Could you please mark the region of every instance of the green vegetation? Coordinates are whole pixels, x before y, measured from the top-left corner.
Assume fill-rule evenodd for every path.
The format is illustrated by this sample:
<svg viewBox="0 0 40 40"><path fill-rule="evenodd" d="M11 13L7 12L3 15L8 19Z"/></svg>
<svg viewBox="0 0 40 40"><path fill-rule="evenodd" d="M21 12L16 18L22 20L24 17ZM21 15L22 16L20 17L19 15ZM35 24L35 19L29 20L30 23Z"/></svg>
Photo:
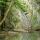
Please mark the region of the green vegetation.
<svg viewBox="0 0 40 40"><path fill-rule="evenodd" d="M4 34L4 35L2 35L3 37L0 37L0 40L2 39L2 40L5 39L5 40L40 40L40 32L39 32L40 31L40 0L30 0L28 1L28 0L0 0L0 34ZM37 30L38 32L36 32ZM5 35L5 37L4 36ZM5 35L6 34L6 35ZM1 36L1 35L0 36Z"/></svg>

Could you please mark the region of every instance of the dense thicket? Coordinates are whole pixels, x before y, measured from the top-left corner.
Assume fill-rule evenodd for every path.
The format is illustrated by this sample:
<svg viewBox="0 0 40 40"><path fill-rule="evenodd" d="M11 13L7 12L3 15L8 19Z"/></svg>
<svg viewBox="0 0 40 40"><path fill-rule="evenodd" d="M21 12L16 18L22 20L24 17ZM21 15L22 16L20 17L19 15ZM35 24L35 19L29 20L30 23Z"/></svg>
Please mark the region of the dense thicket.
<svg viewBox="0 0 40 40"><path fill-rule="evenodd" d="M0 17L1 20L0 21L3 20L4 17L5 21L4 19L5 23L3 21L2 26L4 25L4 27L2 27L3 29L10 30L15 28L25 28L23 27L22 26L28 27L25 29L29 28L29 30L31 26L33 30L38 28L39 30L40 26L40 1L38 0L37 1L35 0L31 1L33 0L28 0L30 1L26 0L22 1L24 0L19 1L21 0L0 0L0 9L1 13L0 13L2 17L1 19ZM7 15L5 19L5 17L6 13ZM24 22L21 21L25 20L24 21ZM11 3L12 1L12 5ZM11 8L10 6L11 4ZM7 10L8 10L8 11L7 12ZM27 19L27 17L28 17L28 18ZM24 20L24 18L25 18L25 19ZM25 24L25 22L26 22L26 23ZM31 24L30 25L30 23L31 23ZM20 26L21 24L21 27Z"/></svg>

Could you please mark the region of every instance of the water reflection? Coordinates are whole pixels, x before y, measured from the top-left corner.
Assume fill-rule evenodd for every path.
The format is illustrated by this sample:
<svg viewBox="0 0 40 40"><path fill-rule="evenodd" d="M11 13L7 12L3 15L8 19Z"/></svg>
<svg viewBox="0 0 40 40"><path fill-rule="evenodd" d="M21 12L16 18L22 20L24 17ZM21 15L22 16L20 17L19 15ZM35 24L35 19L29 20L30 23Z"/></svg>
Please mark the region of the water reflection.
<svg viewBox="0 0 40 40"><path fill-rule="evenodd" d="M16 35L9 34L11 35L5 35L5 37L3 37L4 35L0 37L0 40L40 40L40 32L36 32L28 33L21 33L15 32L14 34Z"/></svg>
<svg viewBox="0 0 40 40"><path fill-rule="evenodd" d="M16 34L14 37L10 37L13 39L10 40L40 40L40 32L33 32L31 33L20 33Z"/></svg>

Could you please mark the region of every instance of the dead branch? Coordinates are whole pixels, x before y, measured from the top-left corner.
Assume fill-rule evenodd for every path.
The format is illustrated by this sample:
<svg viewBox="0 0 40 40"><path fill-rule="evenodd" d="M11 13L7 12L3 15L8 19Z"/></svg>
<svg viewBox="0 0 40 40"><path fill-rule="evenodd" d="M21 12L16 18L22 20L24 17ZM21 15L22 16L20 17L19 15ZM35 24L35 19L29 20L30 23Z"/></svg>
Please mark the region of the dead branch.
<svg viewBox="0 0 40 40"><path fill-rule="evenodd" d="M9 11L11 7L13 2L11 0L11 2L6 12L5 13L3 20L0 22L0 27L2 24L5 20Z"/></svg>

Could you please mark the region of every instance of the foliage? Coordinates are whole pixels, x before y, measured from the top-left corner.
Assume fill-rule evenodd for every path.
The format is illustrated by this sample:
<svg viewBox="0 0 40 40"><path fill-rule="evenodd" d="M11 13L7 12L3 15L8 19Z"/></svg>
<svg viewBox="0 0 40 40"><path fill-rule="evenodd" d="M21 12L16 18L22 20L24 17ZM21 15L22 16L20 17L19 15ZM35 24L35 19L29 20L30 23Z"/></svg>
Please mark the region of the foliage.
<svg viewBox="0 0 40 40"><path fill-rule="evenodd" d="M14 3L17 8L21 9L21 11L27 12L28 8L28 5L24 2L19 1L21 0L16 0L15 3Z"/></svg>
<svg viewBox="0 0 40 40"><path fill-rule="evenodd" d="M32 22L32 29L36 29L34 30L39 29L40 29L40 17L39 19L40 15L39 17L40 13L39 10L40 12L40 4L39 6L40 2L39 4L36 3L40 1L38 0L33 0L33 6L34 4L33 9L33 13L32 14L34 15L31 16L32 20L31 18Z"/></svg>
<svg viewBox="0 0 40 40"><path fill-rule="evenodd" d="M8 32L8 31L14 31L14 29L20 29L20 30L18 30L18 31L17 30L15 32L17 31L17 32L21 30L21 28L25 27L24 28L28 28L28 29L32 27L32 30L30 29L31 31L33 30L34 31L34 30L40 29L40 0L29 0L29 1L28 0L26 1L26 0L23 1L23 0L0 0L0 8L2 10L4 9L4 17L5 19L4 19L4 22L3 22L4 24L2 24L3 25L3 30ZM32 33L24 33L24 32L22 34L20 34L20 32L13 37L13 36L9 37L9 39L8 40L19 40L20 39L20 40L38 40L36 38L38 38L38 36L40 36L39 32L38 34L34 32L34 33L32 32ZM7 12L7 16L5 17L6 14L5 12L7 11L7 9L10 10ZM28 24L29 26L26 25L26 22L28 22L29 24ZM11 7L9 8L10 5L12 1L12 4ZM31 24L31 27L30 26L29 24ZM26 31L29 31L29 30L26 30ZM27 3L29 3L28 5ZM22 18L24 18L22 19ZM6 24L4 25L4 24ZM2 9L1 8L2 8ZM27 14L26 14L27 13ZM26 20L27 19L27 20ZM27 20L28 20L28 21ZM23 24L24 23L24 24ZM23 25L22 24L23 24ZM21 26L22 25L22 26ZM25 26L24 25L25 25ZM23 29L24 30L24 29ZM21 35L21 36L20 35Z"/></svg>

